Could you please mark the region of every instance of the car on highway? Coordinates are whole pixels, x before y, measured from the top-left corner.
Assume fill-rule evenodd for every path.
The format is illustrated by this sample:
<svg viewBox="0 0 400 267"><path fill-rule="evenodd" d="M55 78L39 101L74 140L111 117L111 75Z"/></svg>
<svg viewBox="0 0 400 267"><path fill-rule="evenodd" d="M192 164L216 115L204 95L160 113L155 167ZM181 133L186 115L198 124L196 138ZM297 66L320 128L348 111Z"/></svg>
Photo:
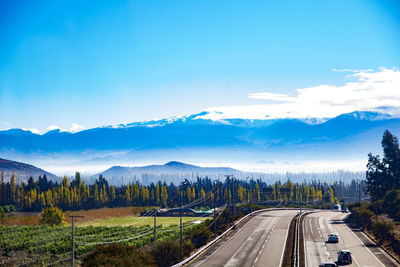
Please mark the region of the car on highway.
<svg viewBox="0 0 400 267"><path fill-rule="evenodd" d="M334 205L333 207L333 211L340 211L340 205Z"/></svg>
<svg viewBox="0 0 400 267"><path fill-rule="evenodd" d="M347 263L351 264L352 262L352 260L351 251L347 250L340 250L338 253L338 263Z"/></svg>
<svg viewBox="0 0 400 267"><path fill-rule="evenodd" d="M328 243L335 243L339 242L339 237L337 233L332 233L328 235Z"/></svg>
<svg viewBox="0 0 400 267"><path fill-rule="evenodd" d="M323 263L319 266L322 267L337 267L336 263L330 262L326 262L324 263Z"/></svg>

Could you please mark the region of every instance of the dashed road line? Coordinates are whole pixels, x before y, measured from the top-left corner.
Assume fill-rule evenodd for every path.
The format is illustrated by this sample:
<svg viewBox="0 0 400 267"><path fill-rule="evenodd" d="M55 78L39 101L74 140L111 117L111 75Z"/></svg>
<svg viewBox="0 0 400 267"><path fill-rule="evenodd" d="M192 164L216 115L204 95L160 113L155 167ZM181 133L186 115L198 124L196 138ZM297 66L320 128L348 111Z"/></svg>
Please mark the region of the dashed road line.
<svg viewBox="0 0 400 267"><path fill-rule="evenodd" d="M270 237L276 225L279 220L279 217L276 217L275 220L275 222L272 228L269 233L269 234L264 243L257 256L252 266L254 267L256 262L257 262L259 256L264 248Z"/></svg>

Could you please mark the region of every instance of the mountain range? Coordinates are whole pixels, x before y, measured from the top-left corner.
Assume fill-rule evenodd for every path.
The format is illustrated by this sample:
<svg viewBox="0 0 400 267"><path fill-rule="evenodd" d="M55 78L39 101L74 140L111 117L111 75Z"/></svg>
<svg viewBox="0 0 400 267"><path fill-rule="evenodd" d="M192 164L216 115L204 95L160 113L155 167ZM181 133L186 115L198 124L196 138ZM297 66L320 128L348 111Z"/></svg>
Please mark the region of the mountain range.
<svg viewBox="0 0 400 267"><path fill-rule="evenodd" d="M271 162L279 160L284 161L315 160L321 159L332 160L342 160L365 159L369 152L380 153L380 143L383 132L388 129L395 135L400 135L400 119L386 114L374 112L354 112L323 120L319 119L268 119L264 120L232 119L216 120L204 119L207 111L189 116L159 120L93 128L74 133L57 130L50 131L42 135L19 129L0 130L0 157L14 158L37 163L48 158L75 159L74 164L95 164L106 163L110 166L124 164L131 165L142 165L137 163L168 161L172 158L188 162L209 162L214 160L218 162L245 161L251 162L266 161ZM51 166L47 162L44 166Z"/></svg>

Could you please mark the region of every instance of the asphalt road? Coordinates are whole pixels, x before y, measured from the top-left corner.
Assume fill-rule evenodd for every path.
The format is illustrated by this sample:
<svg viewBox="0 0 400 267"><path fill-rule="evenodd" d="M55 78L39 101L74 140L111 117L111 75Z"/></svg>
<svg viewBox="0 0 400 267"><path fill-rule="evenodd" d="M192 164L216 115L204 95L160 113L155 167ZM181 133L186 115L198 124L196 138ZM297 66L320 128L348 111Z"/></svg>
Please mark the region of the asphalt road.
<svg viewBox="0 0 400 267"><path fill-rule="evenodd" d="M211 248L194 260L189 266L199 266L203 267L214 266L226 266L230 267L237 266L249 267L268 266L274 267L281 266L289 226L291 219L299 212L295 210L280 210L278 211L270 211L258 214L241 225L237 230L233 231Z"/></svg>
<svg viewBox="0 0 400 267"><path fill-rule="evenodd" d="M353 262L350 266L399 266L393 259L377 246L366 236L362 232L350 229L342 220L347 214L339 212L316 212L306 216L303 222L303 226L305 242L305 261L307 267L313 267L318 266L323 262L337 262L337 252L342 249L347 249L352 252ZM328 234L336 232L339 236L339 243L327 243Z"/></svg>

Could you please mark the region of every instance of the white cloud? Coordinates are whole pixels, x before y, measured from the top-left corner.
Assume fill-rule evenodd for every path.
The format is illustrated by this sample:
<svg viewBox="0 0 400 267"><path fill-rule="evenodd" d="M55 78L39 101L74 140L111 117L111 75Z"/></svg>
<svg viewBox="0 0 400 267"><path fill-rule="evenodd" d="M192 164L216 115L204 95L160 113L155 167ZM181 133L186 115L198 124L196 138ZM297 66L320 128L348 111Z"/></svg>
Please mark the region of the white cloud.
<svg viewBox="0 0 400 267"><path fill-rule="evenodd" d="M388 113L392 115L400 115L400 72L398 68L386 69L388 68L381 68L377 71L369 70L343 70L352 73L347 76L357 79L340 86L325 84L313 87L303 88L297 89L292 96L281 94L275 94L267 92L250 94L249 98L264 100L269 100L275 102L268 104L216 107L207 109L210 113L201 117L215 120L231 118L262 119L289 118L331 118L341 114L356 111L375 111Z"/></svg>
<svg viewBox="0 0 400 267"><path fill-rule="evenodd" d="M271 100L276 101L291 102L295 101L296 98L292 97L287 96L289 95L280 94L276 94L267 92L264 92L260 93L253 93L248 96L250 98L254 99Z"/></svg>

